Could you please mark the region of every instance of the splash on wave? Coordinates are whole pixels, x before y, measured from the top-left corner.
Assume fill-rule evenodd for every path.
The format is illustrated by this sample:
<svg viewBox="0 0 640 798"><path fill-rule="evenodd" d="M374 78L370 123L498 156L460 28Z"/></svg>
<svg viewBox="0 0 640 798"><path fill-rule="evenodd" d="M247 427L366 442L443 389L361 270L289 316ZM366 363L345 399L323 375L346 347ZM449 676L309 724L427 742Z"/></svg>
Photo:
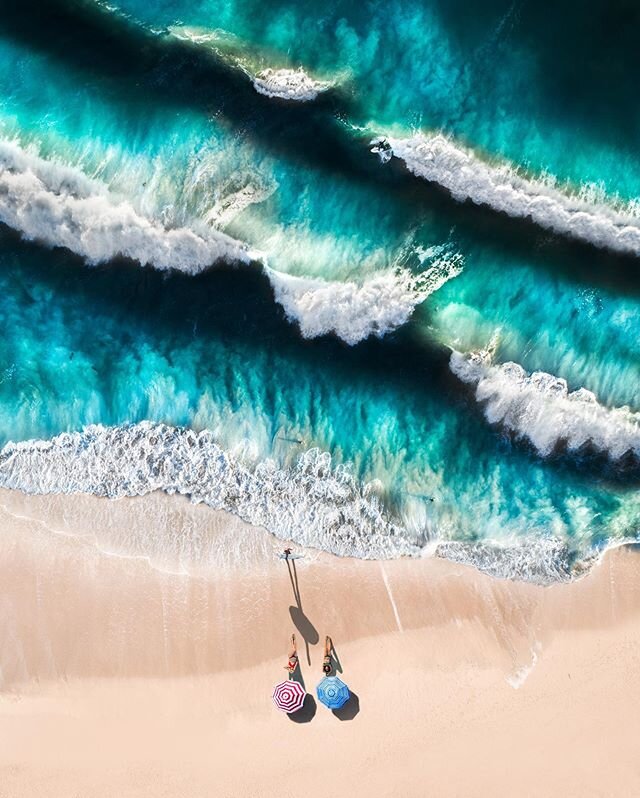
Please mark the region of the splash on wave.
<svg viewBox="0 0 640 798"><path fill-rule="evenodd" d="M472 152L456 144L445 136L440 134L429 136L419 133L407 139L376 139L371 150L378 153L384 163L394 155L404 161L408 169L419 177L438 184L449 191L455 200L462 202L469 200L480 205L485 205L515 218L529 218L539 226L583 241L592 245L625 254L640 255L640 221L633 211L633 206L593 201L586 191L574 195L558 187L550 180L530 179L521 175L510 165L494 165L484 161Z"/></svg>
<svg viewBox="0 0 640 798"><path fill-rule="evenodd" d="M89 178L76 169L47 160L8 141L0 141L0 221L21 233L24 238L43 242L50 246L67 248L91 264L97 264L118 257L125 257L160 270L176 269L192 274L198 273L218 261L249 262L253 256L245 245L222 233L205 228L200 232L183 227L168 229L138 213L129 202L114 195L100 182Z"/></svg>
<svg viewBox="0 0 640 798"><path fill-rule="evenodd" d="M301 68L295 69L275 69L267 68L257 73L252 81L257 92L268 97L300 102L307 102L316 99L318 95L330 88L330 84L314 79Z"/></svg>
<svg viewBox="0 0 640 798"><path fill-rule="evenodd" d="M458 254L439 259L422 274L414 275L404 269L377 274L361 282L336 282L291 276L267 268L266 272L272 285L276 300L284 309L288 319L298 323L303 337L312 338L333 333L352 346L372 335L381 337L405 324L418 304L462 272L462 258Z"/></svg>
<svg viewBox="0 0 640 798"><path fill-rule="evenodd" d="M489 423L501 425L518 437L530 441L541 456L549 456L562 442L570 452L576 452L586 445L605 455L615 462L630 454L640 458L640 414L632 412L628 407L608 408L600 404L593 393L583 388L570 392L565 380L544 372L535 372L529 375L520 365L512 362L496 365L492 364L490 350L464 354L454 351L451 356L450 367L453 373L464 382L474 386L477 401L484 403L484 413Z"/></svg>
<svg viewBox="0 0 640 798"><path fill-rule="evenodd" d="M256 67L256 62L265 60L265 56L252 51L251 47L227 31L185 26L171 26L168 31L173 37L200 46L206 47L229 65L242 71L250 80L255 90L264 96L298 102L307 102L315 100L319 94L331 88L332 83L316 79L307 73L301 66L297 68L283 67Z"/></svg>

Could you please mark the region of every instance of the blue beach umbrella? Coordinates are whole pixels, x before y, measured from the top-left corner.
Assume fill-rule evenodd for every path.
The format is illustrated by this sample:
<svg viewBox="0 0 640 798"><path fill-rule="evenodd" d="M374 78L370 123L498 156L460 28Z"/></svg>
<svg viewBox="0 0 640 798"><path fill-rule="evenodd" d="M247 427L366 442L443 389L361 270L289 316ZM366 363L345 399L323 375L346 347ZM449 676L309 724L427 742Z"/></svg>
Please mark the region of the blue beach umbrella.
<svg viewBox="0 0 640 798"><path fill-rule="evenodd" d="M339 709L350 699L350 694L348 686L340 679L336 676L327 676L322 679L317 686L316 690L318 699L330 709Z"/></svg>

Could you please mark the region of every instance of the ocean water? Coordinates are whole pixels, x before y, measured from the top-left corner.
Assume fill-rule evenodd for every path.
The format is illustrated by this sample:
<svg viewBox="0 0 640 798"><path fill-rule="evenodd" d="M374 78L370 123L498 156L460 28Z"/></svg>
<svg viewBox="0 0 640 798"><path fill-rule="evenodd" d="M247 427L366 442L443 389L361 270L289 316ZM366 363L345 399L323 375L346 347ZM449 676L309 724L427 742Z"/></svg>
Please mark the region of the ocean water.
<svg viewBox="0 0 640 798"><path fill-rule="evenodd" d="M30 492L88 492L115 497L166 489L232 512L280 537L343 555L374 557L436 554L473 563L497 575L544 581L567 578L608 544L637 538L640 527L640 299L637 272L640 248L640 160L635 152L638 14L630 3L560 3L553 14L529 4L492 2L481 12L470 3L404 0L360 3L192 1L26 0L0 14L0 309L0 485Z"/></svg>

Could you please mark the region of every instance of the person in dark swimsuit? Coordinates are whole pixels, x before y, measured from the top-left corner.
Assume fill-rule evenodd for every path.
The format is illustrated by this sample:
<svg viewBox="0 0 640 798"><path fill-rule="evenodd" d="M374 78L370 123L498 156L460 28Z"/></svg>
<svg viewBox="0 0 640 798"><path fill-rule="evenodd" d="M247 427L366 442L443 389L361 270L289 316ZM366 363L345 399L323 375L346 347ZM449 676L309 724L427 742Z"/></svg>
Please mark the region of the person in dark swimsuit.
<svg viewBox="0 0 640 798"><path fill-rule="evenodd" d="M327 635L325 640L325 644L323 664L322 669L325 676L329 676L332 672L333 668L331 655L332 643L331 638Z"/></svg>

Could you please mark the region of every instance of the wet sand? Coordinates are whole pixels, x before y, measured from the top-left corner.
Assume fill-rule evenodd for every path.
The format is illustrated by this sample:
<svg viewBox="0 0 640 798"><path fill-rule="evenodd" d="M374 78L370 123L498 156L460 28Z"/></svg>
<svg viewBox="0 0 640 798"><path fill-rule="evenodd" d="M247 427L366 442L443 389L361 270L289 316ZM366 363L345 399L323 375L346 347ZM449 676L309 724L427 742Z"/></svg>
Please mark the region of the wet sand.
<svg viewBox="0 0 640 798"><path fill-rule="evenodd" d="M363 562L309 552L290 569L276 557L283 543L224 514L164 494L114 502L87 497L31 497L0 490L0 796L119 796L266 796L287 794L377 796L630 796L640 794L640 768L635 750L640 731L640 555L628 548L613 550L584 579L548 588L493 579L464 566L435 559ZM274 709L270 697L272 686L284 677L287 637L297 629L303 677L310 692L320 678L323 635L332 634L343 675L357 697L340 718L319 705L294 721Z"/></svg>

